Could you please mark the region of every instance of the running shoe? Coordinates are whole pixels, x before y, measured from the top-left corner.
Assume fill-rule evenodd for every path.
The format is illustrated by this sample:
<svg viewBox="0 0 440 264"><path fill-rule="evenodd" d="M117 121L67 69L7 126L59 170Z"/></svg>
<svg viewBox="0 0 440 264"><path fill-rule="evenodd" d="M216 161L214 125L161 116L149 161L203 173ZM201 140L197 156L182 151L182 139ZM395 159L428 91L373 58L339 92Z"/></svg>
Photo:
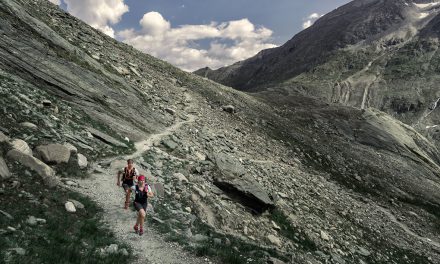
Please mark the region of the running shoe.
<svg viewBox="0 0 440 264"><path fill-rule="evenodd" d="M139 230L139 234L141 237L144 233L142 226Z"/></svg>
<svg viewBox="0 0 440 264"><path fill-rule="evenodd" d="M136 226L135 224L133 228L135 232L137 234L139 230L137 223Z"/></svg>

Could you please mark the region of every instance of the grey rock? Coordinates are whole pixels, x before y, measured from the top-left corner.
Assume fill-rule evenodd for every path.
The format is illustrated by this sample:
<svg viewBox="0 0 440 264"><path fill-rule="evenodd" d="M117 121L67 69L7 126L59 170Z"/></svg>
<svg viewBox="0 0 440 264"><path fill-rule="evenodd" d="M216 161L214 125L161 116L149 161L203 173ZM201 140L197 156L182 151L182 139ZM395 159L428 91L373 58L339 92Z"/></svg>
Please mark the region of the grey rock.
<svg viewBox="0 0 440 264"><path fill-rule="evenodd" d="M124 256L129 256L129 251L128 253L127 249L123 248L119 250L120 254L122 254Z"/></svg>
<svg viewBox="0 0 440 264"><path fill-rule="evenodd" d="M33 154L31 149L26 142L20 139L14 139L13 141L12 139L11 145L12 149L18 150L19 151L25 154L32 156Z"/></svg>
<svg viewBox="0 0 440 264"><path fill-rule="evenodd" d="M201 234L197 234L193 236L192 235L191 240L198 243L207 241L210 238L206 236Z"/></svg>
<svg viewBox="0 0 440 264"><path fill-rule="evenodd" d="M195 186L193 186L194 191L200 196L203 198L205 198L207 195L204 191L199 188Z"/></svg>
<svg viewBox="0 0 440 264"><path fill-rule="evenodd" d="M359 246L357 252L361 255L367 257L371 255L370 251L369 251L363 247Z"/></svg>
<svg viewBox="0 0 440 264"><path fill-rule="evenodd" d="M213 241L215 245L221 245L222 244L222 240L219 238L214 238Z"/></svg>
<svg viewBox="0 0 440 264"><path fill-rule="evenodd" d="M221 152L214 154L216 164L221 174L214 176L214 184L225 192L233 194L235 196L239 195L239 201L244 205L249 207L258 212L262 212L269 208L275 206L268 194L261 185L248 175L245 175L245 169L238 160L227 154Z"/></svg>
<svg viewBox="0 0 440 264"><path fill-rule="evenodd" d="M329 235L324 231L321 230L320 233L321 238L326 241L329 241L330 239Z"/></svg>
<svg viewBox="0 0 440 264"><path fill-rule="evenodd" d="M88 164L88 162L87 158L83 155L79 153L77 155L78 165L80 169L84 169L87 168Z"/></svg>
<svg viewBox="0 0 440 264"><path fill-rule="evenodd" d="M273 257L269 257L267 263L270 264L285 264L285 262Z"/></svg>
<svg viewBox="0 0 440 264"><path fill-rule="evenodd" d="M38 225L37 219L33 216L29 216L27 220L26 221L27 224L31 226L35 226Z"/></svg>
<svg viewBox="0 0 440 264"><path fill-rule="evenodd" d="M3 157L0 157L0 176L2 180L5 180L11 177L11 174Z"/></svg>
<svg viewBox="0 0 440 264"><path fill-rule="evenodd" d="M127 145L108 135L98 130L89 127L89 128L86 129L95 137L99 139L105 143L108 144L119 147L127 148Z"/></svg>
<svg viewBox="0 0 440 264"><path fill-rule="evenodd" d="M75 213L76 211L76 209L74 205L71 201L69 201L65 203L65 208L67 212L71 213Z"/></svg>
<svg viewBox="0 0 440 264"><path fill-rule="evenodd" d="M175 173L174 172L173 177L177 179L179 183L189 183L188 179L181 173Z"/></svg>
<svg viewBox="0 0 440 264"><path fill-rule="evenodd" d="M106 246L105 252L108 254L117 254L118 252L118 245L116 244L113 244L109 245L107 248Z"/></svg>
<svg viewBox="0 0 440 264"><path fill-rule="evenodd" d="M152 217L152 219L155 223L156 222L160 224L164 224L165 222L157 217Z"/></svg>
<svg viewBox="0 0 440 264"><path fill-rule="evenodd" d="M173 109L169 108L165 108L165 111L172 115L175 115L176 111Z"/></svg>
<svg viewBox="0 0 440 264"><path fill-rule="evenodd" d="M12 251L21 256L27 255L26 254L26 250L22 248L18 247L16 248L12 248L8 249L8 251Z"/></svg>
<svg viewBox="0 0 440 264"><path fill-rule="evenodd" d="M277 237L271 234L267 236L267 238L269 241L269 242L278 247L281 247L282 246L282 242L281 242L280 238Z"/></svg>
<svg viewBox="0 0 440 264"><path fill-rule="evenodd" d="M34 130L38 128L38 126L30 122L24 122L19 124L21 125L21 126L25 128L32 129Z"/></svg>
<svg viewBox="0 0 440 264"><path fill-rule="evenodd" d="M48 164L55 164L68 163L71 155L71 150L66 147L66 146L59 144L49 144L47 145L42 145L37 147L35 151L36 151L37 155L41 157L42 161L43 161Z"/></svg>
<svg viewBox="0 0 440 264"><path fill-rule="evenodd" d="M178 144L174 141L170 139L164 139L166 140L162 140L162 144L169 149L172 150L176 149L178 146Z"/></svg>
<svg viewBox="0 0 440 264"><path fill-rule="evenodd" d="M43 106L48 107L52 106L52 102L49 100L43 100L42 103Z"/></svg>
<svg viewBox="0 0 440 264"><path fill-rule="evenodd" d="M55 176L55 172L47 165L41 161L37 159L32 156L25 154L15 149L14 149L7 152L7 157L20 163L24 166L36 172L40 176L41 176L43 180L49 187L53 187L59 184L59 179Z"/></svg>
<svg viewBox="0 0 440 264"><path fill-rule="evenodd" d="M10 140L10 138L4 134L4 133L0 131L0 143L7 142L11 141Z"/></svg>
<svg viewBox="0 0 440 264"><path fill-rule="evenodd" d="M7 219L12 220L14 219L10 214L2 210L0 210L0 214L7 218Z"/></svg>
<svg viewBox="0 0 440 264"><path fill-rule="evenodd" d="M78 201L73 199L71 199L67 200L72 203L73 203L74 207L80 209L84 209L85 207L82 203Z"/></svg>
<svg viewBox="0 0 440 264"><path fill-rule="evenodd" d="M67 142L62 145L64 146L68 149L70 150L71 154L75 154L79 151L78 150L75 146L70 143Z"/></svg>
<svg viewBox="0 0 440 264"><path fill-rule="evenodd" d="M232 114L236 112L234 111L236 111L234 106L230 105L224 105L223 107L222 105L222 110L224 111Z"/></svg>

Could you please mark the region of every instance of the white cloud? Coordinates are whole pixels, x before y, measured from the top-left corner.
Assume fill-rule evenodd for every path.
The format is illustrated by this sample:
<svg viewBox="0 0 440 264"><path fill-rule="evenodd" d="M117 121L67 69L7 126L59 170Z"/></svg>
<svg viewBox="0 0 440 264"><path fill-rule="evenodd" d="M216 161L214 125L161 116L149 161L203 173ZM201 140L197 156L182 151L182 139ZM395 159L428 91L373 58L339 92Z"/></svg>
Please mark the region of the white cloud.
<svg viewBox="0 0 440 264"><path fill-rule="evenodd" d="M128 12L129 8L124 2L124 0L63 0L67 7L67 11L73 15L83 20L91 26L100 30L109 36L114 37L114 31L109 24L115 24L119 22L121 18L124 13Z"/></svg>
<svg viewBox="0 0 440 264"><path fill-rule="evenodd" d="M314 22L318 19L324 15L321 15L317 13L313 13L311 14L307 17L303 23L303 26L302 24L303 29L305 29L313 25Z"/></svg>
<svg viewBox="0 0 440 264"><path fill-rule="evenodd" d="M49 0L50 2L56 5L60 5L61 4L61 0Z"/></svg>
<svg viewBox="0 0 440 264"><path fill-rule="evenodd" d="M264 27L255 27L248 19L244 19L220 23L213 22L206 25L183 25L178 27L172 28L169 21L165 20L160 13L154 12L149 12L144 15L140 22L141 30L137 31L133 29L129 29L117 32L117 36L127 43L142 51L165 60L185 70L192 71L207 66L214 68L225 66L240 60L248 58L254 55L263 49L275 47L275 45L270 43L270 39L272 35L272 31ZM204 48L200 47L197 42L201 40L208 41L208 46Z"/></svg>

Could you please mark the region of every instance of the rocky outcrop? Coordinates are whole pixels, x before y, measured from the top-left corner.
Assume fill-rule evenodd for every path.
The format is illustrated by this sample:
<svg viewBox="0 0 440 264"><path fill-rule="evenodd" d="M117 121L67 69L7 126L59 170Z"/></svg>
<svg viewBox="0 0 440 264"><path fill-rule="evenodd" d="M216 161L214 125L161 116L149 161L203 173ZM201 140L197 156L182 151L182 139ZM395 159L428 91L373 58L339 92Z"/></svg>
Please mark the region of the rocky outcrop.
<svg viewBox="0 0 440 264"><path fill-rule="evenodd" d="M127 148L127 145L121 142L107 134L104 133L98 130L89 127L89 128L86 129L95 137L99 139L108 144L119 147Z"/></svg>
<svg viewBox="0 0 440 264"><path fill-rule="evenodd" d="M247 175L245 170L238 160L225 153L220 152L214 154L215 162L220 173L214 177L214 184L234 198L241 202L244 205L259 213L264 211L269 208L275 205L263 187L251 177Z"/></svg>
<svg viewBox="0 0 440 264"><path fill-rule="evenodd" d="M41 160L45 162L47 164L55 165L63 163L68 163L71 155L71 150L65 146L60 144L50 144L46 145L39 146L35 149L36 155L36 156L41 157Z"/></svg>
<svg viewBox="0 0 440 264"><path fill-rule="evenodd" d="M55 176L55 172L46 164L30 155L24 153L16 149L12 149L7 153L7 157L12 160L19 162L22 165L36 172L40 176L41 176L46 185L50 187L54 187L59 184L59 179Z"/></svg>

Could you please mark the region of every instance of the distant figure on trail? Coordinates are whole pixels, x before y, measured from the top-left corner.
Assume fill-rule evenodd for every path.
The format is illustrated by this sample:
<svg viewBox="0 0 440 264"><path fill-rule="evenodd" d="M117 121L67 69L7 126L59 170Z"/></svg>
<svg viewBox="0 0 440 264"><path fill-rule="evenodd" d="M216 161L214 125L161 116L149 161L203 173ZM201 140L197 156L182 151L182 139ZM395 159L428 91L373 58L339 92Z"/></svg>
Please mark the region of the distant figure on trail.
<svg viewBox="0 0 440 264"><path fill-rule="evenodd" d="M135 193L134 207L138 213L136 224L135 223L134 228L135 232L139 234L141 236L144 232L143 227L145 219L146 213L147 204L148 197L153 197L154 195L149 185L145 183L145 176L141 174L138 178L138 184L132 187L132 189Z"/></svg>
<svg viewBox="0 0 440 264"><path fill-rule="evenodd" d="M131 193L131 189L134 185L134 182L137 178L139 174L138 170L133 166L133 160L128 158L127 162L127 166L118 172L117 177L117 185L121 187L121 179L122 181L122 186L126 194L125 204L124 209L128 209Z"/></svg>

